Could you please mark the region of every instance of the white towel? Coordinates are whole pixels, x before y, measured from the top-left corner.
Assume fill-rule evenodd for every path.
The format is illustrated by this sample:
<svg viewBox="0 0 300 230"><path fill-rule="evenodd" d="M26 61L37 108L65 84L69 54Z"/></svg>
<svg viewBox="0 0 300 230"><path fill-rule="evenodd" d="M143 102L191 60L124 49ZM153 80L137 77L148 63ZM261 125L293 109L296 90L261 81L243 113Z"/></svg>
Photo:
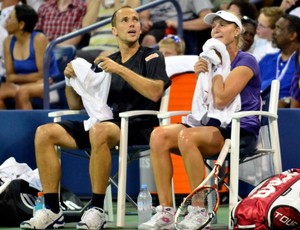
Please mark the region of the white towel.
<svg viewBox="0 0 300 230"><path fill-rule="evenodd" d="M170 78L171 77L174 75L181 73L190 72L194 72L194 66L197 61L198 61L199 57L196 55L179 55L175 56L171 56L165 57L166 69L167 74Z"/></svg>
<svg viewBox="0 0 300 230"><path fill-rule="evenodd" d="M232 113L239 111L241 108L241 104L240 95L237 95L233 102L221 110L214 107L213 97L211 89L212 77L212 65L217 65L221 63L220 59L216 53L215 50L221 54L222 62L222 66L223 80L224 82L230 72L230 58L225 45L217 39L211 38L205 43L203 47L203 51L200 56L208 61L208 67L209 71L206 73L200 73L197 81L193 98L192 107L192 113L182 118L182 121L193 127L194 126L206 125L211 117L217 119L221 122L221 127L226 127L231 121Z"/></svg>
<svg viewBox="0 0 300 230"><path fill-rule="evenodd" d="M30 186L39 190L40 191L42 191L42 188L38 172L38 169L33 170L25 163L19 163L16 161L14 157L11 157L6 160L0 165L0 181L4 183L0 183L0 194L5 190L12 180L18 179L22 179L28 182Z"/></svg>
<svg viewBox="0 0 300 230"><path fill-rule="evenodd" d="M81 58L77 58L71 62L75 73L77 77L70 78L70 84L78 94L82 97L82 101L85 108L89 116L89 119L84 121L84 127L86 131L90 129L96 122L112 119L113 115L111 109L107 104L107 100L110 87L111 79L111 74L104 71L97 73L91 70L91 65L92 64Z"/></svg>

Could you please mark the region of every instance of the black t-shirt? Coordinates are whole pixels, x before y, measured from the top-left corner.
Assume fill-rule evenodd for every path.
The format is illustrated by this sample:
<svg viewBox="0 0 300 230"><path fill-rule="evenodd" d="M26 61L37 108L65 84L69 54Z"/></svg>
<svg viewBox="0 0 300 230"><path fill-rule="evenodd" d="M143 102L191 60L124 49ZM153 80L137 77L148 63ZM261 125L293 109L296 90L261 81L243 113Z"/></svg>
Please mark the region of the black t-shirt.
<svg viewBox="0 0 300 230"><path fill-rule="evenodd" d="M119 119L118 114L121 112L135 110L159 110L160 102L154 102L146 98L139 93L134 89L122 78L116 74L112 74L110 90L109 93L107 103L112 109L115 119ZM165 89L170 86L171 82L167 75L165 68L165 63L164 58L160 52L151 48L140 47L136 54L130 58L127 62L123 63L121 61L121 56L120 52L115 53L109 56L113 60L122 65L128 68L144 77L151 78L149 79L163 80L165 85Z"/></svg>

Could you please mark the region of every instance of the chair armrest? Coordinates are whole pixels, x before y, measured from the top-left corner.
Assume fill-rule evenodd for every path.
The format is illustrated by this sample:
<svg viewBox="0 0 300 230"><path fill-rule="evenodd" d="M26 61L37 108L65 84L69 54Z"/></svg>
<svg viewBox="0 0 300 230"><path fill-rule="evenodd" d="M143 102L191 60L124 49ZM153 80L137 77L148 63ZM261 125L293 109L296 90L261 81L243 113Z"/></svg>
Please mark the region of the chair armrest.
<svg viewBox="0 0 300 230"><path fill-rule="evenodd" d="M264 111L245 111L243 112L237 112L232 115L232 119L239 120L244 117L257 115L259 116L263 116L275 119L279 118L278 117L278 115L270 112Z"/></svg>
<svg viewBox="0 0 300 230"><path fill-rule="evenodd" d="M63 116L72 115L81 115L79 114L85 115L86 113L86 111L84 110L59 110L61 111L56 111L48 113L48 117L53 117L54 121L54 122L58 122L61 121L61 117Z"/></svg>
<svg viewBox="0 0 300 230"><path fill-rule="evenodd" d="M169 118L174 116L185 115L189 114L192 112L190 111L168 111L170 112L166 112L158 113L158 118L160 119L164 119Z"/></svg>
<svg viewBox="0 0 300 230"><path fill-rule="evenodd" d="M135 110L131 111L128 111L119 113L119 117L124 118L128 118L136 116L145 115L156 115L160 112L159 111L151 110Z"/></svg>

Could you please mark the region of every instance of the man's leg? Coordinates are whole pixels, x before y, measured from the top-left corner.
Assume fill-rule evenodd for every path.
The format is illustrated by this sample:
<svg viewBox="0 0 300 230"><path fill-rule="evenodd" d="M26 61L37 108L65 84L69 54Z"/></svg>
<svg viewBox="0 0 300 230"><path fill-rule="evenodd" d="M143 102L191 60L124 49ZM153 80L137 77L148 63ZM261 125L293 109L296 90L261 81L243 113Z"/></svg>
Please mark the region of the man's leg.
<svg viewBox="0 0 300 230"><path fill-rule="evenodd" d="M80 222L77 225L77 229L99 229L103 228L106 223L105 218L103 207L106 189L108 185L109 178L111 170L111 154L110 149L114 147L118 144L120 136L120 128L113 123L110 122L96 123L89 131L91 147L90 168L90 176L92 187L92 197L91 206L85 213L82 217Z"/></svg>
<svg viewBox="0 0 300 230"><path fill-rule="evenodd" d="M77 147L74 139L67 133L63 127L55 123L51 123L37 127L35 138L35 143L36 159L45 199L45 209L37 212L34 217L27 221L21 223L20 227L26 229L38 229L55 228L64 226L64 219L62 211L59 207L59 185L61 177L61 169L60 160L55 148L56 145L74 149Z"/></svg>

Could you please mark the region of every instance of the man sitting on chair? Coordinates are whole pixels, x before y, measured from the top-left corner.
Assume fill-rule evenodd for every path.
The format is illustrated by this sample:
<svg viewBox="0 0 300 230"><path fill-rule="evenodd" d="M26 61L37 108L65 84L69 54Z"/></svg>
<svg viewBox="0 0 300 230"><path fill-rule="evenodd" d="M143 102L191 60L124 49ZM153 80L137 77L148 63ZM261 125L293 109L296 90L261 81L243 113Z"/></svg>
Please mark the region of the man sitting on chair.
<svg viewBox="0 0 300 230"><path fill-rule="evenodd" d="M109 56L96 58L95 64L100 64L102 69L111 74L111 83L107 103L112 110L114 119L102 122L98 122L91 127L89 131L85 131L83 122L73 121L65 121L43 125L37 128L35 139L36 158L45 198L45 209L38 213L30 220L22 222L20 227L27 229L41 229L62 227L65 223L62 211L59 207L59 197L58 192L61 175L61 169L59 157L55 150L56 145L66 148L75 149L91 148L90 167L89 171L92 187L92 199L90 208L86 211L77 225L77 229L102 229L106 223L103 208L103 204L111 168L111 154L110 149L118 145L120 138L120 119L118 113L133 110L158 110L163 92L171 83L165 71L164 57L158 51L140 46L138 41L141 31L139 16L137 12L127 5L115 11L112 17L112 32L116 37L120 51ZM158 125L158 119L153 116L140 116L129 121L129 144L148 144L151 131L153 127ZM72 87L66 86L66 94L70 109L83 109L81 100ZM76 77L71 63L69 63L64 72L67 78Z"/></svg>

